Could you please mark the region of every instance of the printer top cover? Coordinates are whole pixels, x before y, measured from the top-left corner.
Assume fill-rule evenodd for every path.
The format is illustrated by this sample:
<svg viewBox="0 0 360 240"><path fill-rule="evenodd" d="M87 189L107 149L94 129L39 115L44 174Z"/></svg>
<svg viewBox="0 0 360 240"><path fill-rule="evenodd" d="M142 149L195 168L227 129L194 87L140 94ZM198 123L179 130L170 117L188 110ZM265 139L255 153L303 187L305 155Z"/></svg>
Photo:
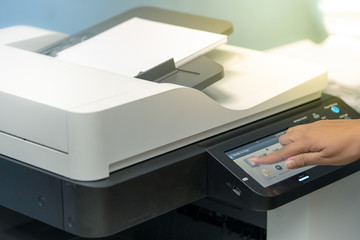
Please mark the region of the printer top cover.
<svg viewBox="0 0 360 240"><path fill-rule="evenodd" d="M327 75L324 67L310 63L279 57L224 44L206 55L225 68L225 77L219 81L202 91L173 84L150 82L72 63L8 46L0 46L0 111L2 112L0 120L0 153L13 158L69 178L87 181L107 178L111 172L144 160L270 115L304 103L319 97L322 89L326 87Z"/></svg>

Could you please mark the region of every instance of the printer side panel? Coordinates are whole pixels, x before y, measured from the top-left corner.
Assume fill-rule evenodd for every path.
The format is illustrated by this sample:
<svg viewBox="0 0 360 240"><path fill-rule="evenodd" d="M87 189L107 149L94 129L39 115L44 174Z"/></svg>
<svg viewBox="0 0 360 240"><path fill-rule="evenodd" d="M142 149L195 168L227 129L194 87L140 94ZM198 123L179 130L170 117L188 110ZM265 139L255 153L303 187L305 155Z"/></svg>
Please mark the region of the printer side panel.
<svg viewBox="0 0 360 240"><path fill-rule="evenodd" d="M54 149L64 152L67 152L66 119L65 111L26 99L10 94L4 92L0 92L0 111L2 112L0 120L0 131L19 138L23 139Z"/></svg>
<svg viewBox="0 0 360 240"><path fill-rule="evenodd" d="M53 175L29 166L16 160L0 155L0 193L1 191L0 205L18 212L25 215L44 222L58 228L63 229L63 210L62 189L61 180Z"/></svg>
<svg viewBox="0 0 360 240"><path fill-rule="evenodd" d="M66 119L66 115L64 111L18 97L4 92L0 92L0 111L2 112L0 120L0 153L4 155L35 166L63 175L68 175L67 132Z"/></svg>

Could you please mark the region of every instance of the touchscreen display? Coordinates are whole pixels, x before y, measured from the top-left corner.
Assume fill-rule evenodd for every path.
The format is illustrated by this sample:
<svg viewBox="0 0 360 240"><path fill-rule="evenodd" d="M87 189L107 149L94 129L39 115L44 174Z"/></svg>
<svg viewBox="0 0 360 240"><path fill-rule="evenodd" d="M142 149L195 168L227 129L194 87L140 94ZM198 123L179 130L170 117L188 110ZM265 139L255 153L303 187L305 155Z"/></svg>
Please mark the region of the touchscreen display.
<svg viewBox="0 0 360 240"><path fill-rule="evenodd" d="M267 187L288 178L298 174L308 169L314 166L308 166L303 168L290 170L286 168L285 161L269 165L258 165L251 162L251 157L258 156L266 155L279 149L282 147L278 140L280 136L286 133L286 131L280 132L261 139L250 143L224 153L236 163L247 173L260 184L264 187Z"/></svg>

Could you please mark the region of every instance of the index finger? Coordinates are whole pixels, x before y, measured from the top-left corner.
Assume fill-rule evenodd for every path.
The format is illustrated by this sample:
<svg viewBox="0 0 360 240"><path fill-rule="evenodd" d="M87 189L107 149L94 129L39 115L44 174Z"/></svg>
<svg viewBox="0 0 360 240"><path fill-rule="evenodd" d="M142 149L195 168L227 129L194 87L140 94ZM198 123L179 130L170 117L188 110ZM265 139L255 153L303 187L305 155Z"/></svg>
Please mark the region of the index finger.
<svg viewBox="0 0 360 240"><path fill-rule="evenodd" d="M304 147L300 140L295 142L292 142L292 143L283 147L276 151L264 156L255 157L251 158L251 161L256 164L271 164L286 160L287 159L293 156L295 156L301 153L304 153L305 151Z"/></svg>
<svg viewBox="0 0 360 240"><path fill-rule="evenodd" d="M251 160L253 163L258 164L271 164L276 163L287 159L285 158L286 154L286 149L284 153L284 148L280 148L280 149L276 151L264 156L252 157Z"/></svg>

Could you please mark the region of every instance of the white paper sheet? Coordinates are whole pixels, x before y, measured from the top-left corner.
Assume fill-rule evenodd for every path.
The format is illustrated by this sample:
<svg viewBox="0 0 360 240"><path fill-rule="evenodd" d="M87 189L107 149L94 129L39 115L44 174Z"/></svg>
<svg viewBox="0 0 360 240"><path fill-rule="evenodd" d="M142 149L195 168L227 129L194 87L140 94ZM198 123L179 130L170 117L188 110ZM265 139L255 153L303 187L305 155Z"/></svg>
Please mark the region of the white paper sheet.
<svg viewBox="0 0 360 240"><path fill-rule="evenodd" d="M58 54L57 58L75 63L92 67L128 76L136 76L139 72L147 70L173 57L177 66L180 66L189 61L213 49L227 41L227 36L163 23L137 18L132 18L96 36L62 51Z"/></svg>

